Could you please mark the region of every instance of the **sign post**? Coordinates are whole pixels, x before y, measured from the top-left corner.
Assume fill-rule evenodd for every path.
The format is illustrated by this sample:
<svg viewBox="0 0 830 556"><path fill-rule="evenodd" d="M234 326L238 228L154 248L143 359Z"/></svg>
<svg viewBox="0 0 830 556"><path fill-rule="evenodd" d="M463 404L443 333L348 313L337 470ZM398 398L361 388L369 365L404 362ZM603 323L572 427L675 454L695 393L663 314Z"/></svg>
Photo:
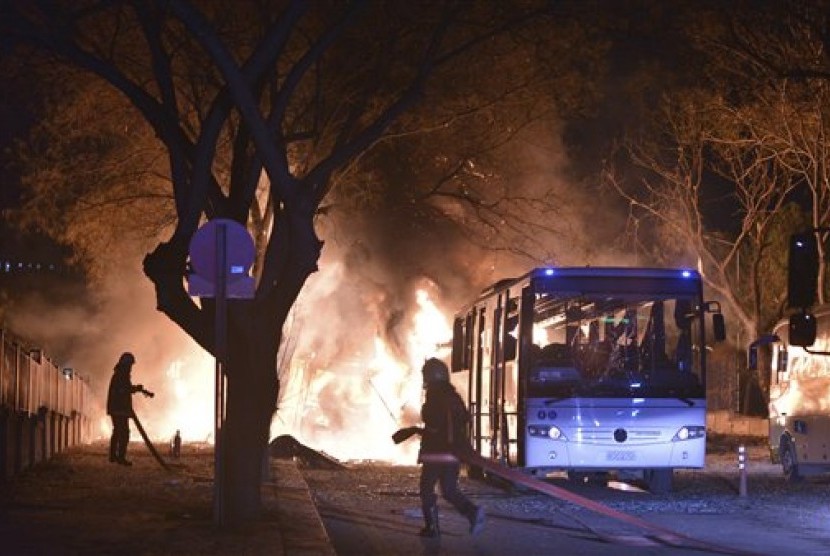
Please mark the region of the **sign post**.
<svg viewBox="0 0 830 556"><path fill-rule="evenodd" d="M227 299L232 298L254 298L254 279L248 274L255 257L255 247L247 229L235 221L227 219L214 219L202 226L193 236L189 251L191 263L194 271L188 278L190 295L206 298L215 297L215 333L214 344L215 366L214 475L214 521L220 525L225 525L225 450L224 427L226 412L226 398L227 378L225 369L227 360Z"/></svg>

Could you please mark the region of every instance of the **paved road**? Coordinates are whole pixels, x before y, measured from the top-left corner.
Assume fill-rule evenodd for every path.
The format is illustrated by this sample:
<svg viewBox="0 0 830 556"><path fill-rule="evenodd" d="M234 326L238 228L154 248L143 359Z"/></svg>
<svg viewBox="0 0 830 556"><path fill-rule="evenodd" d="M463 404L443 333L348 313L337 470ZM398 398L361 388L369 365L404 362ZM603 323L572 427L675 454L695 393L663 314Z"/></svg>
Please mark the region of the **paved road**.
<svg viewBox="0 0 830 556"><path fill-rule="evenodd" d="M442 539L423 539L416 535L421 523L417 493L417 468L358 466L346 472L303 471L336 552L341 555L393 555L434 554L470 555L617 554L749 554L770 555L793 554L827 554L830 549L830 481L809 485L792 496L786 491L740 498L732 488L730 477L699 474L682 477L678 493L658 497L644 492L623 492L595 487L567 487L585 496L598 499L654 525L677 533L673 536L646 531L531 491L506 491L493 485L464 480L461 487L488 510L489 519L485 531L475 538L468 535L466 521L445 503L441 502Z"/></svg>

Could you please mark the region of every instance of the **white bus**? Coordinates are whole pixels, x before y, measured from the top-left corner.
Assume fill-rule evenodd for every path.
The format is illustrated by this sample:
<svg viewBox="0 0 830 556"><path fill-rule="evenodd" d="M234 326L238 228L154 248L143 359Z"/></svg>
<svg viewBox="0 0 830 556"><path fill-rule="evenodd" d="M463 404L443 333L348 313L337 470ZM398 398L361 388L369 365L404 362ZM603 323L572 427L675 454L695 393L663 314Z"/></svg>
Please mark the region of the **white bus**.
<svg viewBox="0 0 830 556"><path fill-rule="evenodd" d="M769 429L769 442L772 461L781 463L785 476L792 481L806 475L830 471L830 356L830 305L823 305L816 308L809 318L814 319L815 337L808 347L793 345L790 339L793 323L791 319L781 321L776 326L772 335L761 339L757 344L770 344L771 348L768 352L770 364Z"/></svg>
<svg viewBox="0 0 830 556"><path fill-rule="evenodd" d="M677 269L573 267L535 269L524 276L495 283L455 316L452 361L454 383L465 383L471 418L470 442L479 455L540 476L563 470L573 480L607 482L608 472L645 481L653 493L671 491L673 468L703 468L705 459L706 385L705 313L712 312L716 338L724 337L723 319L717 302L703 303L701 278L696 271Z"/></svg>

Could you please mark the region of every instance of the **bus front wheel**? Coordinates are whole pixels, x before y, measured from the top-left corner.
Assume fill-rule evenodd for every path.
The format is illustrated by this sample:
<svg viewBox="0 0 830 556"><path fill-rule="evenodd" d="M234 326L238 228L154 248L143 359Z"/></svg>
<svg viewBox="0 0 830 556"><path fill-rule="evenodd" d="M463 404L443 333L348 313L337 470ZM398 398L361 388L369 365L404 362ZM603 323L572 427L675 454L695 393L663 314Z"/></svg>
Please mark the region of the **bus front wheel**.
<svg viewBox="0 0 830 556"><path fill-rule="evenodd" d="M644 480L649 491L653 494L666 494L672 492L673 488L673 469L648 469L644 471Z"/></svg>

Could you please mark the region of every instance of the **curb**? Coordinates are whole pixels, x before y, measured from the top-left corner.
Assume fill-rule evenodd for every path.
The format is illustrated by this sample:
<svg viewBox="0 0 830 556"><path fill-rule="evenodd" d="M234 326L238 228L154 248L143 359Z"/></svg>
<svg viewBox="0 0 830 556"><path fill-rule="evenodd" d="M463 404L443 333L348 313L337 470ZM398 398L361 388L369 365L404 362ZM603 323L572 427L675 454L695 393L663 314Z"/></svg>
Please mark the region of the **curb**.
<svg viewBox="0 0 830 556"><path fill-rule="evenodd" d="M263 483L263 487L273 495L278 517L278 525L282 541L284 554L316 556L337 556L313 500L308 486L296 464L293 460L271 458L270 467L272 479Z"/></svg>

